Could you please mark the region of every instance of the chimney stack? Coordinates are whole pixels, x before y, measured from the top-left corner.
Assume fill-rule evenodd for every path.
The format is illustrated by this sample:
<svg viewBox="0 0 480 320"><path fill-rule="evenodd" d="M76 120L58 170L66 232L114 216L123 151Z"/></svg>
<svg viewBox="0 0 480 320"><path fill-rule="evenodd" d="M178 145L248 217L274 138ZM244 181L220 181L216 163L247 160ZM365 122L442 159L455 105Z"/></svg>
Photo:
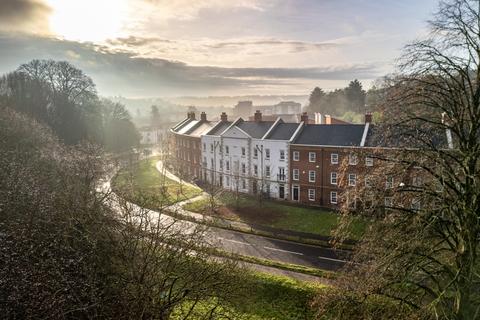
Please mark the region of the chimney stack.
<svg viewBox="0 0 480 320"><path fill-rule="evenodd" d="M373 118L372 113L368 112L365 115L365 123L372 123Z"/></svg>
<svg viewBox="0 0 480 320"><path fill-rule="evenodd" d="M200 116L201 117L201 121L207 121L207 116L205 112L202 112Z"/></svg>
<svg viewBox="0 0 480 320"><path fill-rule="evenodd" d="M308 124L308 116L307 112L303 112L301 116L301 121L305 123L306 124Z"/></svg>
<svg viewBox="0 0 480 320"><path fill-rule="evenodd" d="M223 122L226 122L228 120L228 116L227 116L226 112L222 112L220 116L220 120Z"/></svg>
<svg viewBox="0 0 480 320"><path fill-rule="evenodd" d="M262 120L262 112L261 114L260 110L257 110L254 115L254 121L257 122L261 122Z"/></svg>
<svg viewBox="0 0 480 320"><path fill-rule="evenodd" d="M193 112L187 112L187 118L194 120L195 120L195 112L191 111Z"/></svg>

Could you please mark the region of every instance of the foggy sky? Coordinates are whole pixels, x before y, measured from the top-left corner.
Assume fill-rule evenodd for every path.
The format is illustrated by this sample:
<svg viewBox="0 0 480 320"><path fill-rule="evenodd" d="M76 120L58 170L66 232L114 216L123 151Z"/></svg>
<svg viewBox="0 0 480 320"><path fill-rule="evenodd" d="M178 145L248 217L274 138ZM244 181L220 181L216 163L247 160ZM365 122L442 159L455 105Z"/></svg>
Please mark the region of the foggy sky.
<svg viewBox="0 0 480 320"><path fill-rule="evenodd" d="M127 11L117 14L122 27L111 37L98 41L89 30L110 22L108 12L102 12L107 3L99 7L95 15L76 20L76 12L72 13L72 19L65 19L66 29L77 32L61 34L62 28L54 30L50 22L59 13L54 0L0 0L0 72L5 73L34 58L67 60L83 70L95 81L101 94L140 97L188 95L279 94L306 94L316 84L328 90L345 86L350 79L359 78L368 87L373 80L394 70L394 59L398 57L402 46L425 32L425 21L436 8L436 0L417 1L369 0L242 0L236 1L214 0L198 0L194 2L183 0L123 0ZM86 14L79 6L78 15ZM73 34L80 35L82 39L73 39ZM99 3L113 0L95 0Z"/></svg>

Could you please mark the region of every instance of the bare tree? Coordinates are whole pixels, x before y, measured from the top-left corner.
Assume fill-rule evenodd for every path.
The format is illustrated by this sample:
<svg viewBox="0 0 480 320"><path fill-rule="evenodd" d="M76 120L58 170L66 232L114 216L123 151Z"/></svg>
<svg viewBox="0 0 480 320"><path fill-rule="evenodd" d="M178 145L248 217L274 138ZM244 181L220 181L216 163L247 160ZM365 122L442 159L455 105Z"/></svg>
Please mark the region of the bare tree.
<svg viewBox="0 0 480 320"><path fill-rule="evenodd" d="M431 31L428 39L415 42L407 47L400 64L401 73L392 79L387 90L384 111L385 124L377 130L377 146L395 146L396 150L369 150L375 157L376 167L364 173L369 181L366 185L359 183L355 190L348 190L348 196L357 195L364 200L359 213L375 219L341 284L341 288L351 292L342 298L339 294L318 301L323 314L336 307L343 312L348 305L359 313L357 307L376 300L395 306L404 313L397 312L396 318L476 319L480 317L479 266L480 206L480 4L478 0L441 1L438 13L430 23ZM351 214L351 210L345 206L344 214ZM382 316L390 317L386 311Z"/></svg>
<svg viewBox="0 0 480 320"><path fill-rule="evenodd" d="M243 272L237 270L234 263L209 256L211 250L203 235L204 230L188 224L183 224L162 215L157 215L104 193L96 191L105 166L99 149L91 145L76 148L63 146L48 130L29 118L5 108L0 114L0 210L0 306L2 318L13 319L52 318L56 319L75 318L89 319L100 318L130 319L134 318L153 319L167 319L173 314L182 319L213 319L220 316L230 302L236 299Z"/></svg>

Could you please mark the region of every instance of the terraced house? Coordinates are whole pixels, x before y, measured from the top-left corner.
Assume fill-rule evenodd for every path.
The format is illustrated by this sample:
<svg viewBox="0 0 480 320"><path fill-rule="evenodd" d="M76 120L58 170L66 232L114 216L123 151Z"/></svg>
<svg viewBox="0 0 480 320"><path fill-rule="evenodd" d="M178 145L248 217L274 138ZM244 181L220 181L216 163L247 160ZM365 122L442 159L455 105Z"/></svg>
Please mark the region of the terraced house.
<svg viewBox="0 0 480 320"><path fill-rule="evenodd" d="M257 111L251 121L247 121L240 117L231 121L224 112L216 122L208 121L203 112L200 120L196 120L194 114L189 113L188 117L171 129L173 148L172 152L174 169L193 180L198 179L221 186L225 189L253 194L262 193L266 196L275 199L300 202L304 204L336 208L339 204L338 200L341 189L338 182L340 173L338 167L342 160L348 157L351 167L348 174L349 186L355 185L359 168L373 165L373 159L357 159L356 150L365 147L371 123L371 115L366 115L365 124L310 124L306 113L302 114L300 123L288 123L279 118L274 121L263 121L261 112Z"/></svg>

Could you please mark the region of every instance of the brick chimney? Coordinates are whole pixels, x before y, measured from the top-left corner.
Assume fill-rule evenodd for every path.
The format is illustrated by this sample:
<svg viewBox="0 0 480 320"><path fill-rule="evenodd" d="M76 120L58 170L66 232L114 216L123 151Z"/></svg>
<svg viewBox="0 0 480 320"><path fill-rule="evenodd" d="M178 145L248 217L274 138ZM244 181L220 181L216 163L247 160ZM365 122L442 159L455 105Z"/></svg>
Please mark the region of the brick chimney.
<svg viewBox="0 0 480 320"><path fill-rule="evenodd" d="M202 112L200 116L202 122L203 121L207 121L207 116L205 112Z"/></svg>
<svg viewBox="0 0 480 320"><path fill-rule="evenodd" d="M371 113L369 112L365 114L365 123L372 123L373 117Z"/></svg>
<svg viewBox="0 0 480 320"><path fill-rule="evenodd" d="M332 124L332 117L329 115L325 115L325 124L330 125Z"/></svg>
<svg viewBox="0 0 480 320"><path fill-rule="evenodd" d="M303 112L301 116L301 121L305 123L306 124L308 124L308 116L307 112Z"/></svg>
<svg viewBox="0 0 480 320"><path fill-rule="evenodd" d="M254 121L257 122L261 122L262 120L262 112L261 114L260 110L257 110L254 115Z"/></svg>
<svg viewBox="0 0 480 320"><path fill-rule="evenodd" d="M228 117L226 113L227 112L222 112L220 116L220 120L223 122L224 122L228 121Z"/></svg>
<svg viewBox="0 0 480 320"><path fill-rule="evenodd" d="M193 112L188 112L187 114L187 118L194 120L195 120L195 112L191 111Z"/></svg>

